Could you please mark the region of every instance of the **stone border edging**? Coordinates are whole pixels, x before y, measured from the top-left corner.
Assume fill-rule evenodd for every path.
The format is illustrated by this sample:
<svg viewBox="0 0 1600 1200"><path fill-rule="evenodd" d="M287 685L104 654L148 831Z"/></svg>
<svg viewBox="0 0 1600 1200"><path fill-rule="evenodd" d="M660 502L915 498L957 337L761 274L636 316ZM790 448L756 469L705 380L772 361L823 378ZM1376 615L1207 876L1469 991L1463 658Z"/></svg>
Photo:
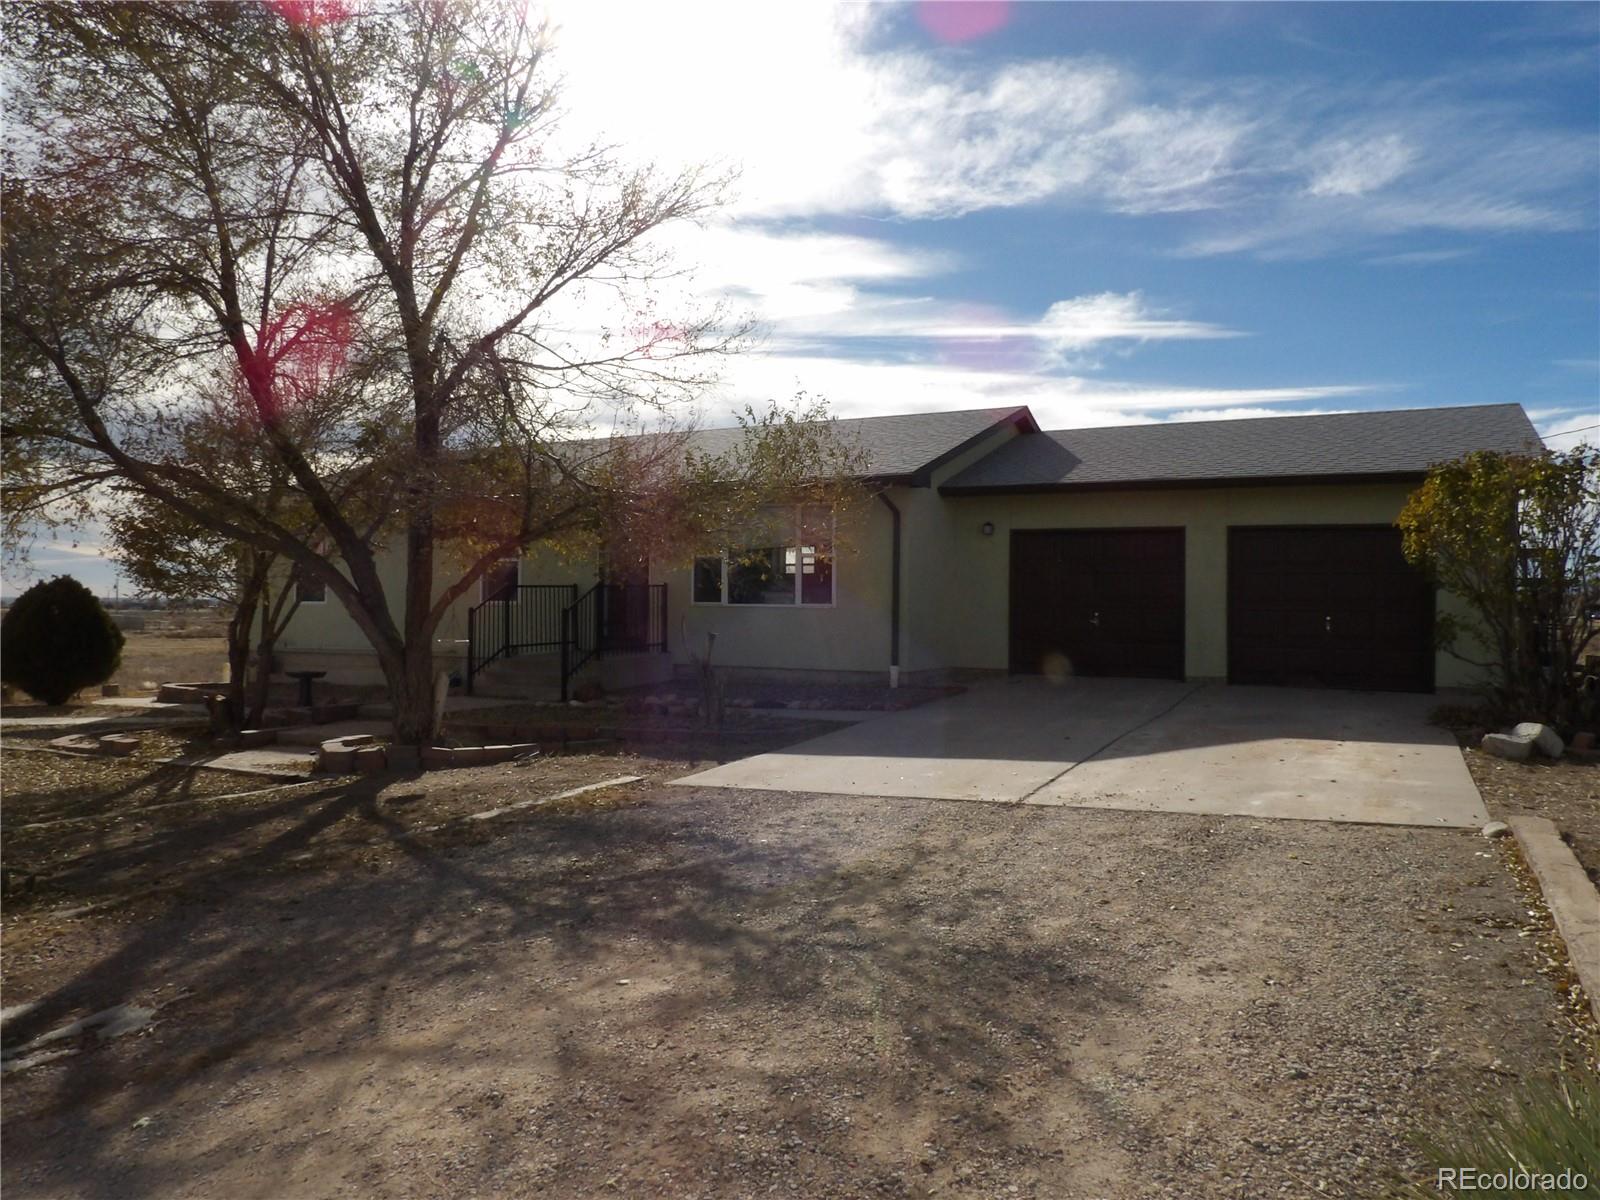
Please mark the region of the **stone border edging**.
<svg viewBox="0 0 1600 1200"><path fill-rule="evenodd" d="M1600 894L1571 849L1562 839L1554 823L1545 818L1528 815L1509 816L1508 822L1539 885L1567 951L1573 969L1589 999L1591 1011L1600 1021Z"/></svg>

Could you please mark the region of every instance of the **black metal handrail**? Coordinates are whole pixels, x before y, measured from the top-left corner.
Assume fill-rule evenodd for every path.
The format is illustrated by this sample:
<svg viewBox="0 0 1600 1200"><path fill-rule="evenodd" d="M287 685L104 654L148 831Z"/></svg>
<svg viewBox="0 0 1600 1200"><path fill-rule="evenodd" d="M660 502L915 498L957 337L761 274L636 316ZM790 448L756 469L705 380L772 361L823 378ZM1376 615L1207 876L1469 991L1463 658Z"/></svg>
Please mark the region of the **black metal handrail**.
<svg viewBox="0 0 1600 1200"><path fill-rule="evenodd" d="M506 585L468 610L467 691L471 695L478 675L494 661L524 653L560 650L561 699L568 700L571 680L587 663L607 654L667 651L667 588L665 584L597 584L580 594L577 585Z"/></svg>
<svg viewBox="0 0 1600 1200"><path fill-rule="evenodd" d="M563 614L561 701L569 700L570 680L590 661L614 653L666 652L667 648L667 589L665 584L596 584L572 603Z"/></svg>
<svg viewBox="0 0 1600 1200"><path fill-rule="evenodd" d="M577 585L541 585L507 584L468 611L467 692L471 694L476 676L494 661L524 653L556 650L562 645L563 613L577 595Z"/></svg>

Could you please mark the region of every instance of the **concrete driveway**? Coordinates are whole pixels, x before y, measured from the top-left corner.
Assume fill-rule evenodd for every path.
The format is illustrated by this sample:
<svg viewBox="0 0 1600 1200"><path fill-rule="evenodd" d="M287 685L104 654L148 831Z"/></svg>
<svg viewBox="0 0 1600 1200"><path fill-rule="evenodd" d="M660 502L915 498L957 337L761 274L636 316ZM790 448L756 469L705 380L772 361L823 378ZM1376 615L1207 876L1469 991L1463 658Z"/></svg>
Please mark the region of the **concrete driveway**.
<svg viewBox="0 0 1600 1200"><path fill-rule="evenodd" d="M773 790L1470 828L1489 820L1454 740L1425 719L1436 701L1430 696L1221 686L1138 680L1017 678L979 686L950 699L867 721L777 752L758 755L675 781L687 785Z"/></svg>

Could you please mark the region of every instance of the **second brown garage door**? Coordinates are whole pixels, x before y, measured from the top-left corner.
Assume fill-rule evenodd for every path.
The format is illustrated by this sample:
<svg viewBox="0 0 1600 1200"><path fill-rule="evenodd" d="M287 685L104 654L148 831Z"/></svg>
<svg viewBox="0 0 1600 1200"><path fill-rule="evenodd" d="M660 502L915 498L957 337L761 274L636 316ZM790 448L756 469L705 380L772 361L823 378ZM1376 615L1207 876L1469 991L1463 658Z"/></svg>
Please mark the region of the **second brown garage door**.
<svg viewBox="0 0 1600 1200"><path fill-rule="evenodd" d="M1184 530L1154 529L1019 531L1012 534L1010 589L1010 666L1014 673L1041 673L1055 663L1078 675L1184 678Z"/></svg>
<svg viewBox="0 0 1600 1200"><path fill-rule="evenodd" d="M1433 685L1433 588L1402 557L1399 530L1385 526L1235 527L1229 530L1228 591L1228 674L1230 683L1336 687L1367 690L1430 691Z"/></svg>

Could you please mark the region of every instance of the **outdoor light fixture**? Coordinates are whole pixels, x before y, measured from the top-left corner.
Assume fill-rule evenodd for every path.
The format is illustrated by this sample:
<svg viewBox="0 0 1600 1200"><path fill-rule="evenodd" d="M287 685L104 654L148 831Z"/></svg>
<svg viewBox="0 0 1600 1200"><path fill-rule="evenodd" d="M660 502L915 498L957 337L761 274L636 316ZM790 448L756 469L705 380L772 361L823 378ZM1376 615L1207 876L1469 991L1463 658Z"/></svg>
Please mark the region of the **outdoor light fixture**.
<svg viewBox="0 0 1600 1200"><path fill-rule="evenodd" d="M980 526L981 532L984 536L993 536L995 532L995 524L991 521L986 521Z"/></svg>

